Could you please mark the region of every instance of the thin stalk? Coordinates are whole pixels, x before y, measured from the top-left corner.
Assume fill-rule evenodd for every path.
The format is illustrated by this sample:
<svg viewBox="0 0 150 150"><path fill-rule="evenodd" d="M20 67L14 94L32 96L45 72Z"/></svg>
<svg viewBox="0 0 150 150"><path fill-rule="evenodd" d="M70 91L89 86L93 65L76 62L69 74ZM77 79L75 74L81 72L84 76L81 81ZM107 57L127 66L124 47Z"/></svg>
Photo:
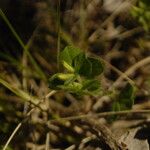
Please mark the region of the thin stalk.
<svg viewBox="0 0 150 150"><path fill-rule="evenodd" d="M25 52L29 58L31 62L35 68L36 70L45 81L46 79L45 75L34 59L28 50L28 45L26 46L18 34L15 30L6 16L0 8L0 15L7 25L14 36L18 42Z"/></svg>
<svg viewBox="0 0 150 150"><path fill-rule="evenodd" d="M3 150L6 150L10 142L16 133L20 128L22 124L22 123L23 122L19 123L9 138L4 147Z"/></svg>
<svg viewBox="0 0 150 150"><path fill-rule="evenodd" d="M75 116L61 118L50 120L47 122L47 124L55 122L64 121L78 120L88 118L99 117L103 117L117 115L126 115L130 114L145 113L150 113L150 110L125 110L123 111L115 111L117 112L113 111L109 112L105 112L94 114L87 114Z"/></svg>
<svg viewBox="0 0 150 150"><path fill-rule="evenodd" d="M49 131L46 135L45 150L50 150L50 143L49 145L50 138L50 134Z"/></svg>
<svg viewBox="0 0 150 150"><path fill-rule="evenodd" d="M127 69L124 73L124 74L121 75L113 84L110 88L111 89L115 88L124 78L124 75L129 76L135 72L135 71L141 67L144 67L142 66L146 65L150 63L150 56L149 56L145 58L136 63Z"/></svg>
<svg viewBox="0 0 150 150"><path fill-rule="evenodd" d="M6 81L1 78L0 79L0 84L1 84L11 91L19 97L26 101L30 101L29 100L35 103L36 103L36 101L37 99L26 92L18 88L16 88L12 85Z"/></svg>
<svg viewBox="0 0 150 150"><path fill-rule="evenodd" d="M57 65L59 71L60 67L60 0L58 0L57 11L57 27L58 33L57 46L57 63L58 67Z"/></svg>
<svg viewBox="0 0 150 150"><path fill-rule="evenodd" d="M108 62L102 58L96 55L92 55L94 56L98 59L100 59L103 63L109 67L119 75L124 79L125 79L133 86L135 86L135 82L131 79L129 78L127 74L119 70L119 69L112 65ZM113 86L112 85L109 89L109 90L113 90L115 88L111 88L115 86Z"/></svg>
<svg viewBox="0 0 150 150"><path fill-rule="evenodd" d="M27 113L25 118L18 124L12 133L4 146L2 150L6 150L9 144L17 132L25 121L29 119L29 117L35 109L36 108L38 108L36 106L34 107ZM40 99L38 105L42 103L42 101L43 103L45 99L50 97L51 96L56 93L56 91L52 91L46 95L45 98L44 97L41 101Z"/></svg>
<svg viewBox="0 0 150 150"><path fill-rule="evenodd" d="M22 58L22 62L23 66L22 75L23 76L22 81L23 90L27 91L27 80L26 75L27 77L27 72L25 68L27 68L27 55L24 51Z"/></svg>
<svg viewBox="0 0 150 150"><path fill-rule="evenodd" d="M85 8L84 7L85 1L84 0L80 0L81 4L80 5L80 40L81 44L80 42L82 48L84 48L86 50L85 46L86 48L86 33L87 33L85 25L86 17Z"/></svg>

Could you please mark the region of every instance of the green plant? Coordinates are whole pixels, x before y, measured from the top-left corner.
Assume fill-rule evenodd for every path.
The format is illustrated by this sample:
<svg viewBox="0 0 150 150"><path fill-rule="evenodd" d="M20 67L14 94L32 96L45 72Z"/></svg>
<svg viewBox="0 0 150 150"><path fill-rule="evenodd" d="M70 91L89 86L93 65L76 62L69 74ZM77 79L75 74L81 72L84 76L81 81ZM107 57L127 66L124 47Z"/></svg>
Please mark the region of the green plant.
<svg viewBox="0 0 150 150"><path fill-rule="evenodd" d="M148 31L150 30L150 1L148 0L139 0L137 4L137 6L133 6L133 8L131 12L133 17L135 17L142 25L145 30Z"/></svg>
<svg viewBox="0 0 150 150"><path fill-rule="evenodd" d="M6 150L13 150L13 147L12 149L9 145ZM1 149L2 149L2 145L0 148Z"/></svg>
<svg viewBox="0 0 150 150"><path fill-rule="evenodd" d="M63 68L63 72L57 73L50 77L49 80L49 88L56 90L63 90L79 95L87 94L92 95L96 95L101 94L101 90L102 90L100 82L95 78L98 76L104 71L104 66L102 62L99 59L87 56L87 55L78 48L70 46L67 46L60 54L60 63L62 64ZM134 102L135 94L136 90L135 86L132 85L128 83L125 87L125 88L120 91L117 95L115 90L114 93L113 99L115 99L115 100L112 105L112 110L114 111L118 111L122 110L131 109Z"/></svg>
<svg viewBox="0 0 150 150"><path fill-rule="evenodd" d="M104 68L104 67L103 63L99 60L95 58L91 57L88 56L79 49L71 46L67 46L60 54L60 62L64 69L63 72L54 74L49 80L49 87L52 89L59 90L63 90L80 95L81 94L91 94L91 95L95 94L99 94L101 87L100 82L95 78L103 72Z"/></svg>
<svg viewBox="0 0 150 150"><path fill-rule="evenodd" d="M128 83L119 93L116 98L114 102L113 101L112 110L115 111L119 111L124 110L131 109L134 103L135 95L136 91L136 87Z"/></svg>

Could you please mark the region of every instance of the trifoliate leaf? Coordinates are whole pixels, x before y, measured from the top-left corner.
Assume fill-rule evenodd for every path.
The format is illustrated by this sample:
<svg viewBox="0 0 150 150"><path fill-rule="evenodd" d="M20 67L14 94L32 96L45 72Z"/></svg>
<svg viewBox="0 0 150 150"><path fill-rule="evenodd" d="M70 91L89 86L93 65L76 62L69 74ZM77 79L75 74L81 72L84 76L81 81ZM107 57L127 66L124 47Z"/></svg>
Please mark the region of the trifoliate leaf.
<svg viewBox="0 0 150 150"><path fill-rule="evenodd" d="M79 74L88 78L92 78L99 75L103 72L104 68L104 67L100 60L96 59L97 58L85 57L87 56L83 53L81 53L75 57L73 61L73 67L75 68L75 72L78 74Z"/></svg>
<svg viewBox="0 0 150 150"><path fill-rule="evenodd" d="M72 64L73 59L80 53L81 53L81 50L79 48L71 47L73 46L69 46L65 47L65 48L60 54L60 60L61 62L65 62L69 65L71 66Z"/></svg>
<svg viewBox="0 0 150 150"><path fill-rule="evenodd" d="M103 72L103 66L100 60L94 58L88 57L79 49L71 46L67 46L60 54L60 60L62 64L67 70L67 72L71 72L69 73L58 73L52 76L49 80L49 86L51 89L60 90L66 90L66 91L74 93L78 95L83 94L97 94L100 90L100 84L97 80L91 79L89 78L95 78L93 77L97 76ZM80 77L81 75L81 79Z"/></svg>
<svg viewBox="0 0 150 150"><path fill-rule="evenodd" d="M83 83L83 88L82 89L90 91L94 91L100 89L101 85L100 87L100 82L98 80L92 79L90 80L85 80Z"/></svg>
<svg viewBox="0 0 150 150"><path fill-rule="evenodd" d="M90 67L92 67L90 62L89 61L86 57L84 53L81 53L75 57L73 61L73 67L75 68L75 72L80 75L87 77L91 74L92 68Z"/></svg>
<svg viewBox="0 0 150 150"><path fill-rule="evenodd" d="M118 97L115 102L114 101L112 108L113 106L113 111L115 107L115 110L119 111L120 110L124 110L131 109L134 103L136 89L133 85L129 84L127 84L125 88L121 90L120 95L119 93Z"/></svg>
<svg viewBox="0 0 150 150"><path fill-rule="evenodd" d="M134 103L134 101L136 89L133 85L129 84L127 84L125 88L120 92L119 98L126 108L130 109Z"/></svg>
<svg viewBox="0 0 150 150"><path fill-rule="evenodd" d="M99 75L104 71L104 66L99 59L93 58L88 58L88 59L90 62L92 66L92 70L90 76L88 76L92 78Z"/></svg>
<svg viewBox="0 0 150 150"><path fill-rule="evenodd" d="M83 86L82 90L83 90L85 94L93 95L97 95L101 94L101 85L99 81L94 79L87 79L89 80L85 79L82 84Z"/></svg>

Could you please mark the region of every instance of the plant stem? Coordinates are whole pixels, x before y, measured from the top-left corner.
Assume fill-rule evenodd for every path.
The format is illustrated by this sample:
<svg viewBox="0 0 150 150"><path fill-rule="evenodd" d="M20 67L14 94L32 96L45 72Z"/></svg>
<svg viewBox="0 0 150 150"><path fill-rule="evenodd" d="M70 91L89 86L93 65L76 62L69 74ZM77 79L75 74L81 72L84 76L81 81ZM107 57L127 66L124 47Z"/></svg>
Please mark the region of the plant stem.
<svg viewBox="0 0 150 150"><path fill-rule="evenodd" d="M111 89L115 87L123 80L124 76L124 74L127 76L129 76L134 73L137 69L145 65L150 63L150 56L149 56L145 58L135 64L125 71L125 73L120 76L113 84L110 88Z"/></svg>
<svg viewBox="0 0 150 150"><path fill-rule="evenodd" d="M10 142L16 133L20 128L22 124L22 123L23 122L19 123L9 138L4 147L3 150L6 150Z"/></svg>
<svg viewBox="0 0 150 150"><path fill-rule="evenodd" d="M57 63L58 67L57 65L58 69L59 72L60 67L60 0L58 0L57 11L57 27L58 33L57 46Z"/></svg>
<svg viewBox="0 0 150 150"><path fill-rule="evenodd" d="M98 117L103 117L107 116L120 115L134 114L141 113L150 113L150 110L125 110L123 111L116 111L118 112L113 111L109 112L105 112L94 114L88 114L76 116L66 117L57 119L49 120L48 123L56 122L63 121L77 120L85 118Z"/></svg>
<svg viewBox="0 0 150 150"><path fill-rule="evenodd" d="M9 138L6 143L2 150L6 150L9 144L15 135L22 125L29 117L35 109L36 108L38 107L36 106L34 107L27 113L25 117L17 126L14 130ZM45 96L46 97L41 100L43 101L39 100L39 103L36 105L42 104L40 103L44 102L44 100L48 98L57 92L53 90L54 91L52 91Z"/></svg>
<svg viewBox="0 0 150 150"><path fill-rule="evenodd" d="M20 45L23 49L24 51L28 56L31 62L34 66L36 70L45 81L46 79L45 75L34 59L30 53L28 49L29 49L28 45L26 46L23 42L22 40L13 27L6 16L0 8L0 15L7 25L14 36Z"/></svg>

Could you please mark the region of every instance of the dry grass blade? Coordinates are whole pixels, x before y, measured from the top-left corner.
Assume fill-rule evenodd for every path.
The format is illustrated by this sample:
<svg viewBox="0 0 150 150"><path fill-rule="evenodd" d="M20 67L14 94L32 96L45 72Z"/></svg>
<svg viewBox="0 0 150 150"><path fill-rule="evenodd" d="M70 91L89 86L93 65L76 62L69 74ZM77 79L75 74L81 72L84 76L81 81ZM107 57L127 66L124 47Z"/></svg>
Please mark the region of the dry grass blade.
<svg viewBox="0 0 150 150"><path fill-rule="evenodd" d="M6 81L1 78L0 79L0 83L15 94L23 99L23 100L28 101L30 100L31 101L36 103L37 99L26 92L25 92L22 90L14 87Z"/></svg>
<svg viewBox="0 0 150 150"><path fill-rule="evenodd" d="M13 138L14 136L20 128L22 125L24 121L26 121L31 114L34 110L36 107L33 107L26 115L25 119L16 126L18 127L16 127L7 141L3 149L4 150L6 150L9 144ZM52 91L46 95L45 98L49 98L51 96L56 93L56 91ZM41 101L39 101L38 105L44 101L44 99Z"/></svg>
<svg viewBox="0 0 150 150"><path fill-rule="evenodd" d="M124 115L133 114L148 113L149 115L150 111L150 110L126 110L122 111L117 111L105 112L92 114L88 114L76 116L67 117L56 119L50 120L46 123L49 124L54 122L65 121L78 120L86 118L99 117L103 117L117 115Z"/></svg>
<svg viewBox="0 0 150 150"><path fill-rule="evenodd" d="M132 66L128 69L126 70L128 71L123 72L125 73L121 75L113 84L110 88L111 89L115 87L123 80L124 76L124 75L129 76L135 72L135 71L141 67L150 63L150 56L148 57L147 57L138 62Z"/></svg>

